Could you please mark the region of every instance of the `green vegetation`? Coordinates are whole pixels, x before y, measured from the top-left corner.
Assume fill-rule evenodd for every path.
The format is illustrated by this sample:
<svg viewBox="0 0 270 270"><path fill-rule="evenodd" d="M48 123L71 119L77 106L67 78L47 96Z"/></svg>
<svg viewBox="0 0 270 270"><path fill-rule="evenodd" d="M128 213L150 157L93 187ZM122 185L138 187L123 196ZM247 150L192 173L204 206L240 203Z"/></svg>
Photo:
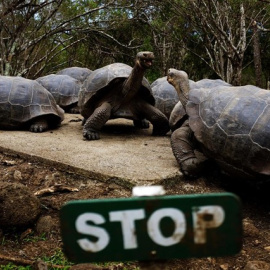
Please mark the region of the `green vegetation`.
<svg viewBox="0 0 270 270"><path fill-rule="evenodd" d="M17 266L13 264L9 263L10 264L0 266L0 270L32 270L32 267L30 266Z"/></svg>
<svg viewBox="0 0 270 270"><path fill-rule="evenodd" d="M147 76L151 82L159 77L165 76L169 67L186 70L192 79L197 80L204 78L220 78L233 84L261 82L265 88L270 78L270 73L268 68L270 60L269 50L270 30L270 5L262 0L236 0L222 1L214 0L208 1L170 0L130 1L70 0L66 1L30 0L24 5L21 1L11 0L0 0L0 34L2 42L0 42L0 75L20 75L31 79L52 73L69 66L80 66L87 67L93 70L113 62L122 62L132 65L137 51L148 50L154 51L156 58L154 68L148 72ZM254 50L261 52L255 55ZM255 62L261 63L259 67Z"/></svg>
<svg viewBox="0 0 270 270"><path fill-rule="evenodd" d="M48 264L57 265L65 266L68 267L63 269L67 269L69 268L71 264L66 258L62 251L63 250L57 249L53 255L49 257L44 257L40 259Z"/></svg>

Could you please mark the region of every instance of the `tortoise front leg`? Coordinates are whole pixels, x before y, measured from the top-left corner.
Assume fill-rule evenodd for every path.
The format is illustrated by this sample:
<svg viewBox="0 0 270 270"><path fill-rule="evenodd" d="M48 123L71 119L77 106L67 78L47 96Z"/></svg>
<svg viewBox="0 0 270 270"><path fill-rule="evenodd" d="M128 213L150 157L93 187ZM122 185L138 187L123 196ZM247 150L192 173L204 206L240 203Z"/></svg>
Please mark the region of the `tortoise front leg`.
<svg viewBox="0 0 270 270"><path fill-rule="evenodd" d="M193 140L193 134L190 128L187 120L182 126L174 131L171 136L171 145L173 153L180 167L182 172L185 176L193 178L198 177L203 170L205 164L205 160L199 160L195 155L194 151L196 147Z"/></svg>
<svg viewBox="0 0 270 270"><path fill-rule="evenodd" d="M88 140L96 140L100 139L99 131L101 130L101 129L109 119L111 114L111 110L112 108L110 104L106 102L104 102L101 106L97 107L93 113L85 122L83 129L83 137L87 139Z"/></svg>

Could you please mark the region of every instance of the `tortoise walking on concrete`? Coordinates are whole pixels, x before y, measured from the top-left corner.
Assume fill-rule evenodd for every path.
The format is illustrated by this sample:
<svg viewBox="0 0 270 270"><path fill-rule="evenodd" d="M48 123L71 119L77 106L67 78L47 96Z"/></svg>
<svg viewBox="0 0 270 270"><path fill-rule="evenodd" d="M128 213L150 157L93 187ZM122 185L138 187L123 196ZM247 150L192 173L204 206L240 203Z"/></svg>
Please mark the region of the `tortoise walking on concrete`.
<svg viewBox="0 0 270 270"><path fill-rule="evenodd" d="M93 71L86 79L80 91L78 104L82 115L85 119L85 123L83 129L83 137L89 140L95 140L100 138L99 133L101 129L109 119L122 117L133 120L135 125L145 127L147 124L145 118L153 124L153 135L165 135L169 130L168 118L159 110L155 106L155 100L153 96L149 82L144 77L145 71L152 66L154 56L152 52L138 52L135 63L134 68L122 63L114 63Z"/></svg>
<svg viewBox="0 0 270 270"><path fill-rule="evenodd" d="M83 83L85 79L86 79L88 75L90 75L92 71L90 69L83 67L79 67L73 66L75 67L69 67L61 70L56 73L56 75L68 75L76 79L82 83Z"/></svg>
<svg viewBox="0 0 270 270"><path fill-rule="evenodd" d="M21 129L28 128L32 132L42 132L50 128L54 128L58 126L64 118L64 112L56 103L51 93L49 92L35 80L31 80L20 77L0 76L0 129Z"/></svg>
<svg viewBox="0 0 270 270"><path fill-rule="evenodd" d="M216 88L200 88L189 90L188 75L183 71L179 71L171 68L168 72L168 80L175 88L178 93L180 100L186 109L188 120L178 129L174 131L171 137L171 141L173 152L184 174L192 176L200 171L202 165L196 157L194 150L197 144L198 148L209 158L214 160L224 172L232 176L241 177L252 179L268 178L270 174L270 127L269 123L270 115L270 92L266 90L250 85L235 87L220 86Z"/></svg>
<svg viewBox="0 0 270 270"><path fill-rule="evenodd" d="M71 77L68 75L61 75L51 74L46 76L40 77L36 79L39 83L51 93L55 99L56 103L68 113L79 113L78 104L78 95L81 87L81 83L76 79Z"/></svg>

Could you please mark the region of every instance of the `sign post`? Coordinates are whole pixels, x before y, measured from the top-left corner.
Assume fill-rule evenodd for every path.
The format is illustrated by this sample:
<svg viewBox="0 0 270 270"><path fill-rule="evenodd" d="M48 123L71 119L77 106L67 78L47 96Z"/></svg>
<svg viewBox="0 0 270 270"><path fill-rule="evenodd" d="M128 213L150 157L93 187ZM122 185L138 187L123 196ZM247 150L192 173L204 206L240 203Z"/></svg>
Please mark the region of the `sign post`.
<svg viewBox="0 0 270 270"><path fill-rule="evenodd" d="M142 261L163 260L174 258L182 258L216 256L226 256L238 253L242 245L242 230L241 207L238 197L230 193L214 193L210 194L184 195L139 197L127 198L72 201L63 206L60 212L61 229L65 253L69 260L78 263L114 261L127 261L138 260Z"/></svg>

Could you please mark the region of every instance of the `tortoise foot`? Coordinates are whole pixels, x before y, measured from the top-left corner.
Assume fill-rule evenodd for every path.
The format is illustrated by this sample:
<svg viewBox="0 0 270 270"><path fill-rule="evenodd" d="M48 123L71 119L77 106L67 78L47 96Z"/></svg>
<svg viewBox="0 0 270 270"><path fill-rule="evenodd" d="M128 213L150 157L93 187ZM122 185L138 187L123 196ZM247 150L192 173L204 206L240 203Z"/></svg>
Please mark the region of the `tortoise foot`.
<svg viewBox="0 0 270 270"><path fill-rule="evenodd" d="M160 127L158 128L154 127L153 130L152 135L155 136L164 136L168 133L170 129L168 125L163 126L165 127Z"/></svg>
<svg viewBox="0 0 270 270"><path fill-rule="evenodd" d="M77 108L73 108L69 110L69 113L72 114L79 114L80 112Z"/></svg>
<svg viewBox="0 0 270 270"><path fill-rule="evenodd" d="M72 114L76 114L80 113L79 107L77 106L69 108L66 112Z"/></svg>
<svg viewBox="0 0 270 270"><path fill-rule="evenodd" d="M140 120L134 120L133 122L135 127L142 129L148 129L150 126L149 121L145 120L147 119L144 119Z"/></svg>
<svg viewBox="0 0 270 270"><path fill-rule="evenodd" d="M198 158L190 158L183 161L182 160L181 166L181 170L184 175L190 178L197 178L201 173L203 169L203 166L204 162L199 161Z"/></svg>
<svg viewBox="0 0 270 270"><path fill-rule="evenodd" d="M48 125L46 121L42 121L40 122L36 122L31 125L29 130L32 132L39 133L46 131L48 129Z"/></svg>
<svg viewBox="0 0 270 270"><path fill-rule="evenodd" d="M100 139L100 136L98 132L96 131L90 130L86 130L88 131L83 131L83 137L88 140L96 140Z"/></svg>

